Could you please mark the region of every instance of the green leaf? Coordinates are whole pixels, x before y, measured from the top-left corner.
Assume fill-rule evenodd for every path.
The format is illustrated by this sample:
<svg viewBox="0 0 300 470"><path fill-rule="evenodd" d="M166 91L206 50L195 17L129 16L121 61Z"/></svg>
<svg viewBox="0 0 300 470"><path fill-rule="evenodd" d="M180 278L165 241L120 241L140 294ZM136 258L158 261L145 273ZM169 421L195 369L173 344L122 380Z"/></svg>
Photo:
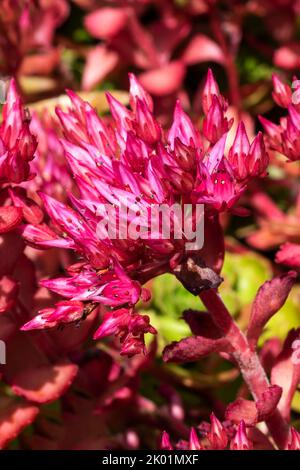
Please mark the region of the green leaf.
<svg viewBox="0 0 300 470"><path fill-rule="evenodd" d="M171 317L178 319L184 310L190 308L200 310L204 308L198 296L194 296L186 290L176 278L173 274L166 274L161 276L160 276L154 280L152 286L153 298L151 307L155 309L160 316Z"/></svg>
<svg viewBox="0 0 300 470"><path fill-rule="evenodd" d="M297 390L293 398L292 404L292 408L295 412L300 413L300 392L298 391ZM299 424L300 426L300 423Z"/></svg>
<svg viewBox="0 0 300 470"><path fill-rule="evenodd" d="M236 293L237 293L239 302L242 307L252 302L258 289L264 282L272 277L272 270L270 262L263 257L254 253L236 254L226 253L222 274L225 280Z"/></svg>

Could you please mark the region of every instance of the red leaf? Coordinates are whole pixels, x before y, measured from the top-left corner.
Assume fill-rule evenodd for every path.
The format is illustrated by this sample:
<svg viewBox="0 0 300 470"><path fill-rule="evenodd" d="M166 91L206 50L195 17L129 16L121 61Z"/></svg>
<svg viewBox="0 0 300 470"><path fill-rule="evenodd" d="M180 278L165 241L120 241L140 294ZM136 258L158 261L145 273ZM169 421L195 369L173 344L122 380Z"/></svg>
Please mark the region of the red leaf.
<svg viewBox="0 0 300 470"><path fill-rule="evenodd" d="M300 43L292 43L281 47L275 51L274 56L274 63L277 67L284 68L288 70L292 70L300 68Z"/></svg>
<svg viewBox="0 0 300 470"><path fill-rule="evenodd" d="M78 368L77 366L66 361L51 365L43 365L30 369L26 369L13 378L13 382L12 389L16 394L24 397L28 400L38 403L44 403L56 400L64 393L71 384L77 374Z"/></svg>
<svg viewBox="0 0 300 470"><path fill-rule="evenodd" d="M150 93L158 96L165 95L169 95L174 93L179 90L182 84L185 74L185 67L183 63L179 61L174 61L156 69L153 69L139 75L139 80L143 87Z"/></svg>
<svg viewBox="0 0 300 470"><path fill-rule="evenodd" d="M4 207L0 207L0 233L4 233L14 229L15 228L19 225L22 219L23 214L22 209L12 206L2 206Z"/></svg>
<svg viewBox="0 0 300 470"><path fill-rule="evenodd" d="M226 410L226 419L238 424L239 424L242 419L245 423L245 424L250 426L255 424L266 419L274 412L281 397L282 389L275 385L269 387L261 396L256 402L239 398L234 402L229 404Z"/></svg>
<svg viewBox="0 0 300 470"><path fill-rule="evenodd" d="M281 397L282 393L282 388L276 385L272 385L262 395L258 401L257 399L256 405L258 412L260 421L268 418L275 410Z"/></svg>
<svg viewBox="0 0 300 470"><path fill-rule="evenodd" d="M91 13L86 16L84 20L84 24L88 32L94 37L98 39L110 39L118 34L126 25L128 18L127 10L120 8L101 8Z"/></svg>
<svg viewBox="0 0 300 470"><path fill-rule="evenodd" d="M114 51L109 50L105 45L101 44L91 49L88 53L86 59L82 80L82 88L85 90L89 90L99 83L117 66L119 59L118 54ZM101 67L98 66L101 62Z"/></svg>
<svg viewBox="0 0 300 470"><path fill-rule="evenodd" d="M60 53L59 48L53 48L50 50L41 52L28 55L23 58L22 63L20 67L20 73L23 77L23 75L38 75L49 76L53 71L59 65L60 61Z"/></svg>
<svg viewBox="0 0 300 470"><path fill-rule="evenodd" d="M227 352L232 350L229 344L226 339L222 338L214 340L199 336L191 336L193 337L188 337L178 342L174 342L167 346L166 347L163 352L163 360L166 362L171 362L182 363L196 361L205 356L211 353L218 352Z"/></svg>
<svg viewBox="0 0 300 470"><path fill-rule="evenodd" d="M199 35L194 36L187 47L182 57L183 62L188 65L192 65L201 62L216 62L222 64L224 61L224 57L223 53L221 49L217 43L206 36L202 34L197 34Z"/></svg>
<svg viewBox="0 0 300 470"><path fill-rule="evenodd" d="M11 440L15 439L24 428L32 423L39 412L38 408L32 405L26 403L22 401L17 401L11 398L4 396L0 397L0 449L3 449Z"/></svg>
<svg viewBox="0 0 300 470"><path fill-rule="evenodd" d="M276 255L276 262L279 263L292 267L300 267L300 246L299 244L289 243L284 243L280 248Z"/></svg>
<svg viewBox="0 0 300 470"><path fill-rule="evenodd" d="M296 273L292 271L276 277L270 281L265 282L258 291L253 303L247 336L251 344L255 346L258 339L265 325L270 319L284 304L295 282Z"/></svg>
<svg viewBox="0 0 300 470"><path fill-rule="evenodd" d="M254 401L246 400L242 398L238 398L235 402L229 404L226 410L226 419L238 424L239 424L241 420L245 420L244 421L246 425L254 425L258 420L258 412Z"/></svg>

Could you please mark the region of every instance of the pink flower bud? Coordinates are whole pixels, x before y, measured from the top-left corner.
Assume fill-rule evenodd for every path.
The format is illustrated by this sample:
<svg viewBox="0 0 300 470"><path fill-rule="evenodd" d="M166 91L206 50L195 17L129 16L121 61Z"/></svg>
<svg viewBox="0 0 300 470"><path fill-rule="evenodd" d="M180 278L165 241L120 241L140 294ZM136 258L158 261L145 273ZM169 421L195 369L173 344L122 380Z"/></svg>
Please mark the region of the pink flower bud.
<svg viewBox="0 0 300 470"><path fill-rule="evenodd" d="M273 74L272 78L273 82L273 86L274 90L272 94L274 101L280 106L284 108L287 108L291 103L292 95L291 88L286 84L281 81L279 77L275 74Z"/></svg>
<svg viewBox="0 0 300 470"><path fill-rule="evenodd" d="M212 104L209 109L207 114L203 122L203 133L206 138L214 145L225 133L227 133L231 126L233 121L228 122L227 118L224 115L224 111L218 98L214 95L212 98Z"/></svg>
<svg viewBox="0 0 300 470"><path fill-rule="evenodd" d="M198 437L196 432L194 428L192 427L190 431L189 442L189 450L200 450L202 449L201 444Z"/></svg>
<svg viewBox="0 0 300 470"><path fill-rule="evenodd" d="M136 109L137 99L144 102L146 106L149 110L151 112L153 112L153 101L149 93L143 88L138 80L134 74L130 73L129 75L130 85L130 103L133 110L135 113Z"/></svg>
<svg viewBox="0 0 300 470"><path fill-rule="evenodd" d="M159 141L161 134L161 130L159 125L152 114L147 106L144 101L137 99L136 104L136 116L138 128L137 129L138 136L147 143L151 145Z"/></svg>
<svg viewBox="0 0 300 470"><path fill-rule="evenodd" d="M174 449L170 441L170 439L169 434L165 431L163 431L163 432L160 445L160 449L163 450L172 450Z"/></svg>
<svg viewBox="0 0 300 470"><path fill-rule="evenodd" d="M244 123L241 121L237 129L235 138L232 146L229 151L228 155L228 159L232 167L236 177L240 180L244 180L248 176L247 169L247 159L250 148L250 143L246 131Z"/></svg>
<svg viewBox="0 0 300 470"><path fill-rule="evenodd" d="M300 450L300 433L293 427L291 427L289 440L287 446L287 450Z"/></svg>
<svg viewBox="0 0 300 470"><path fill-rule="evenodd" d="M246 432L246 427L244 421L242 420L239 425L235 437L231 440L230 445L230 449L233 450L252 450L253 446L252 442L248 439Z"/></svg>
<svg viewBox="0 0 300 470"><path fill-rule="evenodd" d="M252 143L249 152L247 163L248 176L261 176L265 174L269 161L269 157L266 151L264 143L263 136L260 131Z"/></svg>
<svg viewBox="0 0 300 470"><path fill-rule="evenodd" d="M213 450L221 450L226 448L228 442L228 438L225 430L222 424L216 417L212 412L210 417L211 423L211 427L210 431L207 436Z"/></svg>
<svg viewBox="0 0 300 470"><path fill-rule="evenodd" d="M202 94L202 104L203 110L205 115L207 115L213 103L213 97L217 97L219 100L221 104L222 110L226 110L227 107L224 99L220 93L219 88L217 82L216 82L212 72L209 68L207 75L205 85Z"/></svg>

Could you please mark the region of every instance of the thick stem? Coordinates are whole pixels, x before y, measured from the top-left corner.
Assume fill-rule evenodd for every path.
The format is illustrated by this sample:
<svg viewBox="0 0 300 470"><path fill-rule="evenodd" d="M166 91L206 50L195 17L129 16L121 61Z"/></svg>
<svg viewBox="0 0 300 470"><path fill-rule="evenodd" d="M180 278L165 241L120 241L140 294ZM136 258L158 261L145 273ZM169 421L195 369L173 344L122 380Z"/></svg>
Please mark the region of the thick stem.
<svg viewBox="0 0 300 470"><path fill-rule="evenodd" d="M254 399L258 400L270 385L269 381L256 352L251 349L247 339L233 319L216 290L211 289L201 292L200 298L212 316L215 323L234 347L235 351L233 355L240 369L242 375ZM277 408L270 418L266 421L269 431L279 449L285 449L289 435L289 427L287 423L281 415Z"/></svg>

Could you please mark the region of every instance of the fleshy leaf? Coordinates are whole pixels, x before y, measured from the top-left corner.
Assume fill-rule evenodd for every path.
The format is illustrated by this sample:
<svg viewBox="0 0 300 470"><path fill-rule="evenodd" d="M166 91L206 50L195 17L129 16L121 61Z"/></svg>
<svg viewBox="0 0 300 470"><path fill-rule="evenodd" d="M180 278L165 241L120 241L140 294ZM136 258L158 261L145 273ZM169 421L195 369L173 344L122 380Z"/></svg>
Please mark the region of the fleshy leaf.
<svg viewBox="0 0 300 470"><path fill-rule="evenodd" d="M4 233L12 230L18 226L22 220L23 212L21 208L12 206L3 207L0 207L0 233Z"/></svg>
<svg viewBox="0 0 300 470"><path fill-rule="evenodd" d="M24 428L32 423L40 410L37 407L22 401L17 401L11 398L4 396L0 397L0 449L4 449L9 442L18 436L18 435Z"/></svg>
<svg viewBox="0 0 300 470"><path fill-rule="evenodd" d="M44 403L53 401L60 397L66 390L70 386L76 375L78 370L77 366L66 361L55 364L41 365L31 369L26 369L13 377L13 381L12 390L18 395L22 396L31 401L38 403Z"/></svg>
<svg viewBox="0 0 300 470"><path fill-rule="evenodd" d="M290 272L276 277L270 281L265 282L258 291L252 307L251 316L248 329L247 336L252 345L255 345L266 324L270 319L284 304L295 282L296 273L292 271Z"/></svg>
<svg viewBox="0 0 300 470"><path fill-rule="evenodd" d="M226 419L231 421L235 423L239 423L242 419L248 425L253 425L258 422L258 412L254 401L246 400L242 398L239 398L233 402L234 403L229 404L226 410Z"/></svg>
<svg viewBox="0 0 300 470"><path fill-rule="evenodd" d="M184 339L178 342L174 342L169 345L164 349L163 354L163 360L166 362L173 362L180 363L191 362L196 361L205 356L212 353L217 352L226 352L231 351L231 347L227 340L223 338L218 339L214 340L199 336L193 336Z"/></svg>

